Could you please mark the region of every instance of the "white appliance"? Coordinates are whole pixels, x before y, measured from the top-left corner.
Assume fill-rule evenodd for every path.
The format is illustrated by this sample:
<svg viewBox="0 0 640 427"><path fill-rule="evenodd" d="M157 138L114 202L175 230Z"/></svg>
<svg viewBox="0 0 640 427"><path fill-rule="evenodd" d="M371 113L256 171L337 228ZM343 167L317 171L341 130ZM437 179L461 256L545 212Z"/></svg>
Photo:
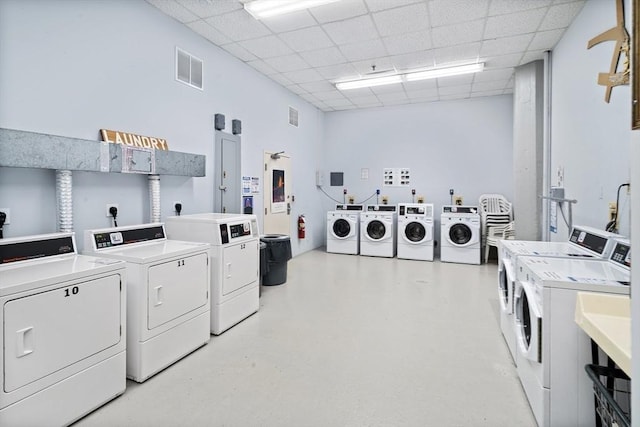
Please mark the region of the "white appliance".
<svg viewBox="0 0 640 427"><path fill-rule="evenodd" d="M211 271L211 332L217 336L259 310L259 233L256 215L212 213L197 214L170 217L165 221L169 238L210 243L211 247L210 267Z"/></svg>
<svg viewBox="0 0 640 427"><path fill-rule="evenodd" d="M481 239L480 217L477 206L453 206L443 206L441 217L441 242L440 257L441 261L446 262L473 264L480 264Z"/></svg>
<svg viewBox="0 0 640 427"><path fill-rule="evenodd" d="M591 362L591 350L590 339L579 327L574 320L577 291L622 294L629 294L630 266L631 252L628 243L618 241L608 262L604 260L528 257L524 256L517 259L517 283L514 296L516 323L517 372L537 422L539 426L591 426L595 424L592 383L584 371L584 365Z"/></svg>
<svg viewBox="0 0 640 427"><path fill-rule="evenodd" d="M210 308L209 289L209 244L168 240L162 223L147 224L85 231L85 253L125 261L127 266L128 285L127 292L127 377L137 382L142 382L182 358L209 341Z"/></svg>
<svg viewBox="0 0 640 427"><path fill-rule="evenodd" d="M433 204L400 203L398 206L398 227L397 250L397 257L403 259L433 261L433 254L434 242L433 233L434 229L433 218L433 212L434 208Z"/></svg>
<svg viewBox="0 0 640 427"><path fill-rule="evenodd" d="M363 209L363 205L337 205L336 210L327 212L327 252L334 253L358 255L360 250L360 213Z"/></svg>
<svg viewBox="0 0 640 427"><path fill-rule="evenodd" d="M126 278L125 262L89 256L77 255L74 233L56 233L45 235L0 239L0 326L2 345L0 356L0 378L2 385L0 392L0 426L41 426L68 425L124 392L126 384L125 360L126 336L125 328Z"/></svg>
<svg viewBox="0 0 640 427"><path fill-rule="evenodd" d="M396 253L397 224L396 217L396 206L384 205L368 205L366 211L362 212L360 216L360 255L383 257L394 257Z"/></svg>
<svg viewBox="0 0 640 427"><path fill-rule="evenodd" d="M535 241L501 240L499 245L498 256L498 287L500 307L500 324L502 332L514 362L517 364L515 346L515 329L513 296L516 280L516 261L518 256L533 256L559 258L607 259L616 243L622 236L586 226L575 226L567 242L547 242Z"/></svg>

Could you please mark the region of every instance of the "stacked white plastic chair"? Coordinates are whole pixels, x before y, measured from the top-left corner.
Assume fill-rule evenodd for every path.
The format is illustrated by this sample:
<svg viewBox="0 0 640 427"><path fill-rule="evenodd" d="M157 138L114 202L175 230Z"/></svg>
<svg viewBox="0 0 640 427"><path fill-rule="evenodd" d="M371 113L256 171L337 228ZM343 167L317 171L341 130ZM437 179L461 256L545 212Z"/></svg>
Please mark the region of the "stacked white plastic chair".
<svg viewBox="0 0 640 427"><path fill-rule="evenodd" d="M482 240L485 254L485 263L488 259L490 246L498 246L498 240L508 238L514 239L514 234L512 204L501 194L484 194L479 197L479 206L481 217Z"/></svg>

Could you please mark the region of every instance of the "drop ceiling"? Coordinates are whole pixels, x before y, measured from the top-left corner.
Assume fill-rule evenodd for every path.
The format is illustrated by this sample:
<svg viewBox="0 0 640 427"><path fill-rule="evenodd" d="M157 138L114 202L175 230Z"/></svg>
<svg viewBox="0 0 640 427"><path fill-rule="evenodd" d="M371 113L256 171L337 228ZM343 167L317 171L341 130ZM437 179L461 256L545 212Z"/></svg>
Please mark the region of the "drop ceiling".
<svg viewBox="0 0 640 427"><path fill-rule="evenodd" d="M214 44L324 111L334 111L509 94L513 92L515 67L543 58L544 52L553 48L584 5L584 1L564 0L343 0L314 8L258 21L242 8L244 0L146 0L152 5L190 28ZM334 82L387 73L442 66L471 61L485 62L485 71L481 73L345 91L335 89Z"/></svg>

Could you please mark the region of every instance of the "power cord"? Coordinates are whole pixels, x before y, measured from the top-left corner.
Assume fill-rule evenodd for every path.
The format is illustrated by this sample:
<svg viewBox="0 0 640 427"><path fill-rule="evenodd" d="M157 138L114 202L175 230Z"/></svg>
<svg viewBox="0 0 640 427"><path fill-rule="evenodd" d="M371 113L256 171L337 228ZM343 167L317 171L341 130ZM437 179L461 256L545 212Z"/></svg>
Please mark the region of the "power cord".
<svg viewBox="0 0 640 427"><path fill-rule="evenodd" d="M117 208L115 206L111 206L113 207L110 207L109 212L112 216L113 217L113 221L114 227L118 227L117 220L116 220L118 212Z"/></svg>
<svg viewBox="0 0 640 427"><path fill-rule="evenodd" d="M176 212L177 216L180 216L182 209L182 204L180 203L176 203L174 207Z"/></svg>
<svg viewBox="0 0 640 427"><path fill-rule="evenodd" d="M0 239L4 238L3 237L3 227L5 223L6 219L7 216L5 212L0 212Z"/></svg>
<svg viewBox="0 0 640 427"><path fill-rule="evenodd" d="M623 183L618 187L617 192L616 203L616 207L615 214L613 218L606 226L606 231L616 233L618 232L618 227L617 227L619 207L620 191L623 187L630 187L630 183Z"/></svg>

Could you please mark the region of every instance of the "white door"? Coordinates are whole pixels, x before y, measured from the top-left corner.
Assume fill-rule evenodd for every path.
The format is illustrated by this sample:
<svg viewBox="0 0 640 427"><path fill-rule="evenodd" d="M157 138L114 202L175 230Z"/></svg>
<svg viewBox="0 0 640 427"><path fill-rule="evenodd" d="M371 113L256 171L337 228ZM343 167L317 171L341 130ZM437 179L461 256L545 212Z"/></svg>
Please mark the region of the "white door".
<svg viewBox="0 0 640 427"><path fill-rule="evenodd" d="M291 205L292 201L291 192L291 159L288 155L264 152L264 227L263 234L279 234L290 235L291 225Z"/></svg>
<svg viewBox="0 0 640 427"><path fill-rule="evenodd" d="M214 212L225 213L241 213L241 198L241 141L239 135L233 135L223 132L217 131L216 135L214 160L215 162L214 186L215 190L214 195Z"/></svg>
<svg viewBox="0 0 640 427"><path fill-rule="evenodd" d="M223 248L223 273L222 294L226 296L231 293L246 286L257 283L259 274L259 267L258 263L259 257L258 239L249 241L241 243Z"/></svg>

